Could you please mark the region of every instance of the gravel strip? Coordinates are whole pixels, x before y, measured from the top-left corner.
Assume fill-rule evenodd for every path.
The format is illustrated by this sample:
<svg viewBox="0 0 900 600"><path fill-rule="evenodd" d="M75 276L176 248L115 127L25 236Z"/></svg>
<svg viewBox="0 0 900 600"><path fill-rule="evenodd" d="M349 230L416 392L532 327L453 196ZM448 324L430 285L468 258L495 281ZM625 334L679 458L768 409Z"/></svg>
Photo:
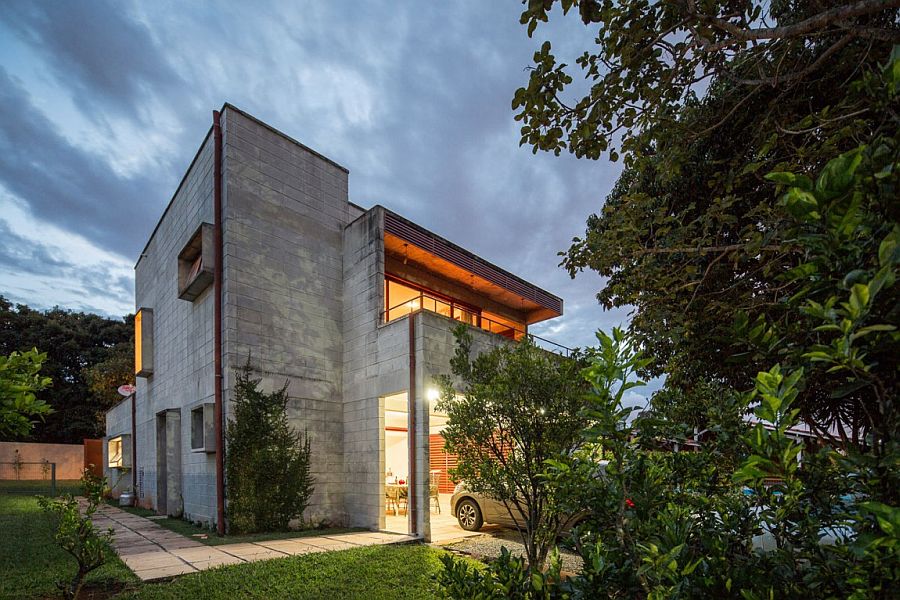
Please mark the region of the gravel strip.
<svg viewBox="0 0 900 600"><path fill-rule="evenodd" d="M525 550L517 530L501 529L492 534L466 538L443 546L447 549L468 554L482 560L490 560L499 557L501 553L501 547L506 547L513 555L524 556ZM579 555L564 549L559 549L562 561L562 570L569 573L580 573L583 567L583 560Z"/></svg>

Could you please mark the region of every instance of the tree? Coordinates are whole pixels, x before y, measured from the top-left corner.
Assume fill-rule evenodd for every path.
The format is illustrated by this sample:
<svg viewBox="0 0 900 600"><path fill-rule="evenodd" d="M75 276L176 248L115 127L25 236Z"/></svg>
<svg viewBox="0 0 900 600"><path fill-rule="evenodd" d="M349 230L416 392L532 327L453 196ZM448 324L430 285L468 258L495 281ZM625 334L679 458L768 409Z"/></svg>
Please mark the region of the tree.
<svg viewBox="0 0 900 600"><path fill-rule="evenodd" d="M857 256L850 254L803 278L793 276L809 267L805 247L795 241L808 227L779 202L765 173L784 170L811 178L832 158L878 139L895 152L898 117L894 92L878 80L898 35L897 2L617 2L605 1L560 2L564 11L576 7L583 21L597 32L596 45L577 60L591 86L588 93L566 99L572 80L568 65L558 64L547 42L537 54L528 85L517 91L512 105L523 123L522 142L540 151L569 151L586 158L623 157L626 168L600 212L589 217L584 237L576 238L562 260L571 275L590 268L609 279L597 297L605 307L633 306L632 329L653 360L644 375L667 375L667 386L689 393L712 380L743 391L751 385L750 375L780 361L787 347L806 348L818 334L807 315L792 310L787 302L798 294L822 303L832 280L843 280ZM797 403L804 419L823 430L863 422L862 404L874 401L861 390L837 403L831 397L841 385L831 375L807 378ZM868 182L858 249L871 257L898 220L895 172L875 184ZM529 2L523 18L533 32L537 22L547 19L555 2ZM875 369L889 378L897 348L890 343L876 347ZM889 312L889 294L875 310Z"/></svg>
<svg viewBox="0 0 900 600"><path fill-rule="evenodd" d="M98 418L102 421L106 411L122 399L117 390L121 386L125 384L134 384L135 378L134 340L133 335L130 340L118 343L110 348L105 359L85 368L83 374L88 390L97 403Z"/></svg>
<svg viewBox="0 0 900 600"><path fill-rule="evenodd" d="M26 351L34 347L42 349L47 355L42 368L43 374L51 378L52 386L43 391L41 396L55 411L31 432L30 439L43 442L80 443L87 437L100 437L105 434L104 412L119 400L114 390L120 385L133 380L133 374L122 374L128 378L97 394L90 389L87 382L87 370L117 355L124 365L124 356L132 351L133 317L129 315L123 319L113 319L94 314L64 310L59 308L43 311L35 310L21 304L14 306L0 295L0 354L8 354L14 351Z"/></svg>
<svg viewBox="0 0 900 600"><path fill-rule="evenodd" d="M270 393L259 390L260 379L252 379L252 370L249 362L237 373L232 418L228 423L226 431L226 476L228 494L226 506L229 532L244 533L287 530L292 519L301 517L308 504L314 488L314 481L310 473L310 446L308 436L293 430L289 425L286 412L288 397L285 386Z"/></svg>
<svg viewBox="0 0 900 600"><path fill-rule="evenodd" d="M517 90L512 104L523 124L521 143L558 154L564 149L579 156L596 159L606 152L615 161L621 151L629 165L646 156L665 150L679 132L690 141L742 118L742 113L750 112L761 131L750 137L766 139L774 124L793 125L792 109L812 98L838 100L846 90L846 75L888 53L892 44L900 42L897 17L900 0L763 2L752 0L645 2L633 0L522 0L527 7L520 17L530 37L558 3L564 15L575 9L584 24L596 31L594 51L587 50L575 61L591 86L585 96L563 99L573 80L566 63L558 64L548 40L535 55L528 85ZM709 90L716 99L698 119L684 119L684 109ZM838 121L853 118L848 111L830 115ZM801 98L790 98L795 92L804 92Z"/></svg>
<svg viewBox="0 0 900 600"><path fill-rule="evenodd" d="M523 539L530 569L540 569L567 518L556 509L542 477L546 460L573 452L580 444L580 430L585 422L580 413L585 386L578 376L581 364L578 358L565 358L539 348L529 341L502 345L472 357L472 336L464 325L454 329L457 346L451 365L453 374L461 384L458 392L451 377L443 377L439 409L447 413L448 421L443 433L448 451L457 454L458 462L453 476L475 492L485 494L503 502Z"/></svg>
<svg viewBox="0 0 900 600"><path fill-rule="evenodd" d="M36 419L42 419L51 413L52 409L46 402L37 398L36 394L50 385L50 378L39 374L46 355L33 349L25 353L13 352L8 356L0 355L0 439L4 439L25 436L32 430Z"/></svg>
<svg viewBox="0 0 900 600"><path fill-rule="evenodd" d="M56 583L66 600L78 600L86 575L102 566L113 553L110 547L113 534L112 527L104 532L98 531L93 522L92 518L102 500L102 494L106 486L106 479L95 475L86 469L82 478L82 493L87 502L84 514L80 510L78 501L70 494L66 494L60 499L52 499L39 496L38 501L43 510L51 519L54 529L54 539L58 545L75 559L78 569L70 581L61 581Z"/></svg>

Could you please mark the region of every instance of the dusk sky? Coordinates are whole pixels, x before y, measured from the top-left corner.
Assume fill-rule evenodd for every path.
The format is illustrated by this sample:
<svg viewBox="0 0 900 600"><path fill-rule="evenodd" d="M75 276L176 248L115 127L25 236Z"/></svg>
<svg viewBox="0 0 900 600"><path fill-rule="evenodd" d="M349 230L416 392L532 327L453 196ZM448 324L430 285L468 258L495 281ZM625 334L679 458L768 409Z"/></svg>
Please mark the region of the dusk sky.
<svg viewBox="0 0 900 600"><path fill-rule="evenodd" d="M568 346L592 344L594 330L627 323L627 311L603 312L594 298L603 281L593 272L571 280L558 264L572 237L583 232L586 215L599 210L620 171L619 164L539 154L521 146L510 103L515 89L526 83L532 54L546 38L568 63L592 42L593 33L572 16L538 28L532 40L519 22L520 2L189 2L3 1L0 12L0 295L39 308L55 306L119 316L133 311L133 265L211 123L211 112L228 101L350 169L350 200L365 207L381 204L565 299L565 316L531 330Z"/></svg>

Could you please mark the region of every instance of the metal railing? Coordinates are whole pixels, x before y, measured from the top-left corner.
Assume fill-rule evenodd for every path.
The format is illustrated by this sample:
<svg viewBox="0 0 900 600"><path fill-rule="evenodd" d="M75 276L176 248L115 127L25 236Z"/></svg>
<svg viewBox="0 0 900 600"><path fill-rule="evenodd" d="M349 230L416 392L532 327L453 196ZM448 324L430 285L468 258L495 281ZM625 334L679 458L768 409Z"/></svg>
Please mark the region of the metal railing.
<svg viewBox="0 0 900 600"><path fill-rule="evenodd" d="M563 356L569 356L573 350L565 346L526 332L518 327L493 320L477 312L473 311L471 307L442 299L420 291L417 295L383 311L383 317L385 324L407 315L424 310L445 316L479 329L517 341L527 337L537 346Z"/></svg>
<svg viewBox="0 0 900 600"><path fill-rule="evenodd" d="M0 462L0 493L48 494L54 497L57 492L56 463L47 461L33 462L16 461L14 462Z"/></svg>

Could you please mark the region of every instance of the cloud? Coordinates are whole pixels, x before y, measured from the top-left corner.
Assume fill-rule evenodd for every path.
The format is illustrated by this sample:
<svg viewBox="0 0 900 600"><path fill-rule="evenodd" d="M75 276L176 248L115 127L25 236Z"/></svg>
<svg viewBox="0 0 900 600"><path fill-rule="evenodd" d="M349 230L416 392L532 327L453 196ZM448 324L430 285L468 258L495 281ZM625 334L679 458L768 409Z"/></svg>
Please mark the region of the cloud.
<svg viewBox="0 0 900 600"><path fill-rule="evenodd" d="M37 218L90 238L100 245L114 251L134 256L144 242L139 239L149 227L143 226L135 235L135 223L155 222L158 210L145 201L147 191L158 189L151 175L123 178L112 172L108 161L70 143L34 105L27 92L0 66L0 162L0 182L9 192L26 201Z"/></svg>
<svg viewBox="0 0 900 600"><path fill-rule="evenodd" d="M14 301L40 308L58 306L119 317L133 311L133 289L132 268L127 260L96 247L87 239L39 222L25 209L7 195L0 193L0 271L0 293Z"/></svg>
<svg viewBox="0 0 900 600"><path fill-rule="evenodd" d="M350 199L365 206L384 205L565 299L566 316L535 327L534 332L572 347L592 344L594 330L628 322L627 310L604 312L593 297L604 282L592 272L571 280L559 266L558 253L583 231L585 216L600 209L620 170L619 165L538 154L521 147L510 103L515 89L526 83L533 54L547 36L554 40L554 50L569 64L593 38L576 18L550 20L531 40L518 22L521 4L472 1L421 6L416 3L377 2L178 4L103 2L6 2L0 12L0 185L39 223L67 232L119 261L134 262L210 123L210 112L227 100L350 168ZM39 271L47 282L64 270L76 238L68 238L51 248L34 243L0 256L2 263ZM86 304L119 303L123 283L99 267L77 283ZM31 302L58 302L59 295L15 279L20 295ZM0 288L9 287L9 275L0 274Z"/></svg>
<svg viewBox="0 0 900 600"><path fill-rule="evenodd" d="M62 86L69 89L86 115L91 115L103 124L110 112L148 121L144 108L148 97L170 93L182 85L180 77L162 57L161 50L144 24L132 18L123 3L94 0L89 2L8 0L4 4L3 14L6 25L39 51L44 63Z"/></svg>

